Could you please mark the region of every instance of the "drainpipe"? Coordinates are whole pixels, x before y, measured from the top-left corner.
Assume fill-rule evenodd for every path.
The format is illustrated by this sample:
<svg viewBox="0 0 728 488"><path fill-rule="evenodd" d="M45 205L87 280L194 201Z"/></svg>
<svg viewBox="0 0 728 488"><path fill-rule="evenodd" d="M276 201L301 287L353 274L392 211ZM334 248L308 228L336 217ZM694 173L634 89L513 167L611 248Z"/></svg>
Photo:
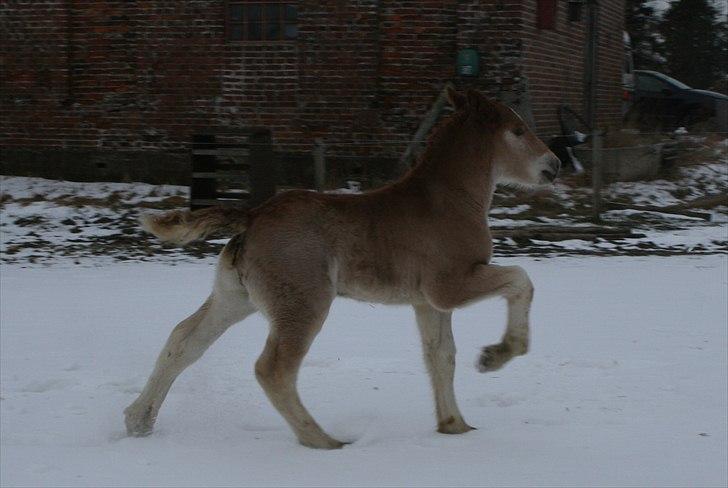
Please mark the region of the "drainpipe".
<svg viewBox="0 0 728 488"><path fill-rule="evenodd" d="M65 0L66 27L66 97L63 101L62 104L67 107L73 106L74 98L74 71L73 67L74 53L74 46L73 23L74 21L72 0Z"/></svg>
<svg viewBox="0 0 728 488"><path fill-rule="evenodd" d="M584 112L586 121L592 131L596 130L597 94L597 87L598 83L597 74L598 48L598 0L586 0L586 12L587 16L586 37L586 45L584 70Z"/></svg>

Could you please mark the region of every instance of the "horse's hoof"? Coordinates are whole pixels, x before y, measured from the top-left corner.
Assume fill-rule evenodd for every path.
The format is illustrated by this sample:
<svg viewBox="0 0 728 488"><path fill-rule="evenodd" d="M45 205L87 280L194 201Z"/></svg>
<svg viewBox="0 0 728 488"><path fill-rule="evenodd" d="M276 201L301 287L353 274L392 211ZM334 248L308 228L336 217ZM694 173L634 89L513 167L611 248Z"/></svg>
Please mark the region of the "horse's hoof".
<svg viewBox="0 0 728 488"><path fill-rule="evenodd" d="M478 371L482 373L494 371L501 369L505 363L509 361L512 357L512 353L506 344L495 344L483 348L481 353L476 362L476 367Z"/></svg>
<svg viewBox="0 0 728 488"><path fill-rule="evenodd" d="M154 424L156 419L153 414L151 405L147 408L142 409L136 408L133 404L124 410L127 434L132 437L145 437L150 435L153 431Z"/></svg>
<svg viewBox="0 0 728 488"><path fill-rule="evenodd" d="M342 442L335 439L329 439L327 440L317 441L313 442L307 441L300 441L301 445L314 449L331 450L341 449L342 448L349 443Z"/></svg>
<svg viewBox="0 0 728 488"><path fill-rule="evenodd" d="M471 426L466 423L461 419L455 419L454 417L450 417L445 421L439 422L437 432L444 434L461 434L477 429Z"/></svg>

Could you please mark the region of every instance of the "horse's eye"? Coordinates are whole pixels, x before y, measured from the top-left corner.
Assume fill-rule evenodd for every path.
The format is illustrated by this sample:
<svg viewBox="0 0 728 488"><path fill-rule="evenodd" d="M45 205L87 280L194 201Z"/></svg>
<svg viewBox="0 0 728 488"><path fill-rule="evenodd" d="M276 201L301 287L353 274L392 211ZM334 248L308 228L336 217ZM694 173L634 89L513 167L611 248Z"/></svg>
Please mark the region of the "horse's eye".
<svg viewBox="0 0 728 488"><path fill-rule="evenodd" d="M519 126L512 130L512 132L517 136L521 136L525 134L525 129L523 126Z"/></svg>

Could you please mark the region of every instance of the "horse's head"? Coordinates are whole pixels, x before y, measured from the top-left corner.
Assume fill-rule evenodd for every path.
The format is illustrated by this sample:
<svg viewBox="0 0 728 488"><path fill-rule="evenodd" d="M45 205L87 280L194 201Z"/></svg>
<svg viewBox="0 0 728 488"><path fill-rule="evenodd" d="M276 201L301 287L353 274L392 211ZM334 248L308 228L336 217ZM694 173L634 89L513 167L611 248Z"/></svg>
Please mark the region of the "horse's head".
<svg viewBox="0 0 728 488"><path fill-rule="evenodd" d="M456 111L462 114L463 123L467 125L470 133L480 137L472 138L477 150L483 157L482 165L491 164L496 183L508 183L529 186L543 185L554 181L560 169L560 161L548 148L529 128L519 115L505 105L487 98L473 89L462 94L449 88L448 95L451 103Z"/></svg>

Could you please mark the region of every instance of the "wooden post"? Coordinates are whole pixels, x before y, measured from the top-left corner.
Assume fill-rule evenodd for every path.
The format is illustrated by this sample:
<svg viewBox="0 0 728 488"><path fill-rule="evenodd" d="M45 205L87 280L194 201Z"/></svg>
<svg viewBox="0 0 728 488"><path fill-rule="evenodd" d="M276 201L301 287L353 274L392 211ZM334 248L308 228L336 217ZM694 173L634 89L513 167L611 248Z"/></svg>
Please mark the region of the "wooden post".
<svg viewBox="0 0 728 488"><path fill-rule="evenodd" d="M216 146L216 139L214 135L201 134L193 135L191 163L192 169L192 177L190 189L190 209L193 210L209 206L211 201L215 200L217 196L217 179L208 175L215 173L217 164L217 157L214 153ZM204 174L208 176L202 176Z"/></svg>
<svg viewBox="0 0 728 488"><path fill-rule="evenodd" d="M250 151L249 159L250 167L249 171L250 187L251 194L249 204L252 207L256 207L275 195L277 183L277 170L273 155L271 135L270 130L262 128L252 131L249 137Z"/></svg>
<svg viewBox="0 0 728 488"><path fill-rule="evenodd" d="M593 132L592 143L592 176L593 198L593 220L597 223L601 222L601 213L603 205L601 196L601 192L603 184L603 176L602 155L603 143L602 139L603 135L601 131L596 130Z"/></svg>
<svg viewBox="0 0 728 488"><path fill-rule="evenodd" d="M314 142L313 156L314 162L314 186L317 191L321 192L324 188L326 175L325 154L325 145L322 138L316 138Z"/></svg>

